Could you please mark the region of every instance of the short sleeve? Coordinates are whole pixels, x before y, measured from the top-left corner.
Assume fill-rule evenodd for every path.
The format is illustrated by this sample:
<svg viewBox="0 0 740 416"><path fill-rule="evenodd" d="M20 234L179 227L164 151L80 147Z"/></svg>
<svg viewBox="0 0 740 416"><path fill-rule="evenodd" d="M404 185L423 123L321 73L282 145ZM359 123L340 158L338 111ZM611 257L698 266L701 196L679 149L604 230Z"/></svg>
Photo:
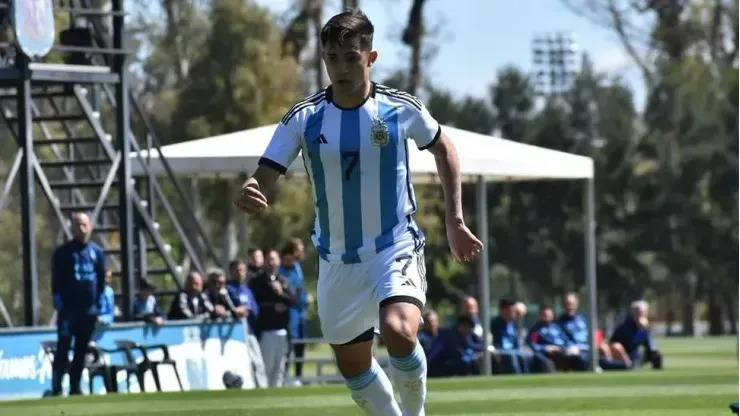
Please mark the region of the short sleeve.
<svg viewBox="0 0 740 416"><path fill-rule="evenodd" d="M300 148L300 142L297 125L298 124L297 117L290 118L290 120L278 123L277 127L267 148L259 161L259 165L265 165L285 175L288 167L293 163L299 152Z"/></svg>
<svg viewBox="0 0 740 416"><path fill-rule="evenodd" d="M410 113L407 123L407 135L414 140L417 146L421 150L425 150L433 146L439 140L441 133L441 126L432 116L425 106L421 105L407 108Z"/></svg>

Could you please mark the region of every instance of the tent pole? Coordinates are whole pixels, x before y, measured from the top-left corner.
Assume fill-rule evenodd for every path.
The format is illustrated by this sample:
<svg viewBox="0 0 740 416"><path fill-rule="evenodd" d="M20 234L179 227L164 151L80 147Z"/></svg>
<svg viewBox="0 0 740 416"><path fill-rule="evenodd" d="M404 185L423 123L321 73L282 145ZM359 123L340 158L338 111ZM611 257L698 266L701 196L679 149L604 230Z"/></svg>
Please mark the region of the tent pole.
<svg viewBox="0 0 740 416"><path fill-rule="evenodd" d="M484 247L480 254L478 261L478 268L479 270L478 277L480 300L481 325L483 329L483 342L486 347L483 352L483 369L482 374L487 375L492 375L492 360L491 353L488 348L490 333L490 301L491 297L490 288L490 278L488 232L488 211L487 202L486 181L483 176L478 176L476 189L477 209L476 208L478 230L477 231L478 236L483 243Z"/></svg>
<svg viewBox="0 0 740 416"><path fill-rule="evenodd" d="M593 371L598 371L599 355L599 346L595 344L595 332L598 327L597 310L597 288L596 269L595 212L595 201L594 178L587 178L584 184L583 191L584 219L585 270L588 294L589 338L589 343L592 347L589 351L589 357L590 369Z"/></svg>

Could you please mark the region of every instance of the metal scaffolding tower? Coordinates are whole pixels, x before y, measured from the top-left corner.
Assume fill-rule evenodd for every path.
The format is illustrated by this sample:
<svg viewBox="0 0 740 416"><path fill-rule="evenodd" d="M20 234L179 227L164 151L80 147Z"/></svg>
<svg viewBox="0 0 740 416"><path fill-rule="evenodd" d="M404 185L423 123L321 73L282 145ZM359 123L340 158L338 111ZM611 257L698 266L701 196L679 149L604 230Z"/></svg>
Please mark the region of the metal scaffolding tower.
<svg viewBox="0 0 740 416"><path fill-rule="evenodd" d="M65 239L71 238L69 214L80 211L89 212L94 225L93 238L104 247L110 268L118 278L114 283L118 305L125 318L129 318L139 277L145 276L155 281L162 295L173 294L180 286L185 272L179 264L190 264L192 269L204 272L204 261L219 264L214 251L195 216L191 205L165 160L166 177L156 178L149 172L147 158L140 156L141 149L159 149L159 141L141 106L131 92L127 64L128 51L124 47L124 0L112 0L110 9L94 8L92 0L57 0L50 3L55 14L68 13L70 26L58 32L59 44L55 44L46 58L29 58L21 42L0 43L0 56L4 57L0 69L0 112L18 144L19 149L0 198L0 212L6 204L15 178L19 175L22 225L24 325L40 325L39 256L50 256L51 252L37 253L37 185L48 201L63 231ZM0 23L14 15L13 23L20 19L12 7L17 1L0 0ZM140 163L147 175L137 178L132 177L132 163ZM165 241L163 229L171 230L166 236L177 239L175 249ZM194 235L198 241L191 242L187 237ZM184 225L193 230L186 234Z"/></svg>

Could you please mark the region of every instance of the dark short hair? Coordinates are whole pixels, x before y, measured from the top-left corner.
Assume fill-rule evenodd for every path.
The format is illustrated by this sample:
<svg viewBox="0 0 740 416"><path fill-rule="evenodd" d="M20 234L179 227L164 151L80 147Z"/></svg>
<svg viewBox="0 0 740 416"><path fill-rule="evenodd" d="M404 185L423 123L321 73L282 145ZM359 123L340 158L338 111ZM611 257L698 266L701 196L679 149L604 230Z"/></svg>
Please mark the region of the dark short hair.
<svg viewBox="0 0 740 416"><path fill-rule="evenodd" d="M548 310L554 310L553 306L548 304L543 304L539 306L540 312L550 309Z"/></svg>
<svg viewBox="0 0 740 416"><path fill-rule="evenodd" d="M468 315L464 314L460 314L457 318L456 323L458 325L462 324L470 326L471 328L475 326L475 324L473 318Z"/></svg>
<svg viewBox="0 0 740 416"><path fill-rule="evenodd" d="M323 27L320 34L321 45L333 44L341 46L345 41L357 39L362 50L367 50L372 49L374 30L374 26L366 15L361 10L349 10L332 17Z"/></svg>
<svg viewBox="0 0 740 416"><path fill-rule="evenodd" d="M499 302L498 306L500 310L502 310L510 307L514 305L514 302L508 299L500 299Z"/></svg>
<svg viewBox="0 0 740 416"><path fill-rule="evenodd" d="M259 248L249 248L247 252L248 256L252 256L255 252L259 251L261 252L263 251Z"/></svg>
<svg viewBox="0 0 740 416"><path fill-rule="evenodd" d="M229 270L232 270L236 267L243 264L247 264L245 262L240 259L235 259L229 262Z"/></svg>
<svg viewBox="0 0 740 416"><path fill-rule="evenodd" d="M295 247L292 242L288 242L281 248L280 253L279 251L280 256L287 255L294 255L296 250Z"/></svg>

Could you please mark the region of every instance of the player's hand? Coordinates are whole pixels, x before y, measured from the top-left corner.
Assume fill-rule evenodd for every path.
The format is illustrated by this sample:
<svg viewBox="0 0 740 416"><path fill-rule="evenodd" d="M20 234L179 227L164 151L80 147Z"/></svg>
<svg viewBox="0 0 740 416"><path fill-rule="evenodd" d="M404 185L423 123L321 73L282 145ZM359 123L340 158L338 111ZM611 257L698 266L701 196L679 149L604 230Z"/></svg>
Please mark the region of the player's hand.
<svg viewBox="0 0 740 416"><path fill-rule="evenodd" d="M262 213L268 206L266 197L261 193L258 182L248 181L242 188L238 197L235 202L235 205L238 209L247 213Z"/></svg>
<svg viewBox="0 0 740 416"><path fill-rule="evenodd" d="M454 259L459 262L467 262L473 260L480 252L483 247L483 243L474 235L462 221L446 221L446 229L447 237L451 252Z"/></svg>

